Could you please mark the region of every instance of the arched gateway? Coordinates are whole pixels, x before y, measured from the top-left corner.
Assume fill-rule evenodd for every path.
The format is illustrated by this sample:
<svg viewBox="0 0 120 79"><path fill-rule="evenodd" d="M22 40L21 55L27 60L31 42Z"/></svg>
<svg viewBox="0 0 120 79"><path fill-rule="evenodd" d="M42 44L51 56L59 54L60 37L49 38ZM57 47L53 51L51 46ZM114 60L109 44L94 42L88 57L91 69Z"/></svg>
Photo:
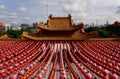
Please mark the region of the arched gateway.
<svg viewBox="0 0 120 79"><path fill-rule="evenodd" d="M81 23L77 25L74 24L72 18L72 17L69 13L68 17L52 17L54 16L50 15L47 22L47 25L42 24L40 23L36 23L37 28L36 33L32 34L23 34L23 38L24 37L28 39L39 40L82 40L94 37L98 36L97 35L96 33L88 34L84 32L84 27L83 29L84 24L82 23Z"/></svg>

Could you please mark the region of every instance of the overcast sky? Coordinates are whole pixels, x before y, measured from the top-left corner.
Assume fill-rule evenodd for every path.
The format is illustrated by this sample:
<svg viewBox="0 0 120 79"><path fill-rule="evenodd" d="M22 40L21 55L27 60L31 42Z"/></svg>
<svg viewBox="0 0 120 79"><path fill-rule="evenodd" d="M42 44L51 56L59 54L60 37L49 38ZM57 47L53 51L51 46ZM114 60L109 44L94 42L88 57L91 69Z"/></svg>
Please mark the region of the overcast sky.
<svg viewBox="0 0 120 79"><path fill-rule="evenodd" d="M15 24L28 23L32 24L34 22L39 22L44 21L44 22L48 19L48 15L51 14L53 14L53 16L67 16L69 12L73 17L73 20L76 22L84 22L84 24L89 24L93 23L91 22L96 23L96 20L98 24L104 24L106 21L107 20L111 23L112 23L117 20L120 21L120 0L0 0L0 21L4 22L5 23Z"/></svg>

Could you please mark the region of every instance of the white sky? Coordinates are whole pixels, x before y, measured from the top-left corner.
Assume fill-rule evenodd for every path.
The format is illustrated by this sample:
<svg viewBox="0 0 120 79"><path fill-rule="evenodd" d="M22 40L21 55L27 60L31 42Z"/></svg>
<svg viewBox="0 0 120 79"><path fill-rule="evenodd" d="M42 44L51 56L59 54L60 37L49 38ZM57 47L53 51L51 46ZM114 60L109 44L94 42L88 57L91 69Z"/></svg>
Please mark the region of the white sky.
<svg viewBox="0 0 120 79"><path fill-rule="evenodd" d="M48 19L48 15L51 14L53 14L53 16L67 16L69 12L73 17L73 20L76 22L84 22L86 25L86 23L91 24L92 22L95 23L97 19L98 24L104 24L106 21L107 20L111 23L112 23L117 20L120 21L120 0L0 0L0 21L1 21L5 23L15 24L28 23L32 24L34 22L46 21ZM48 8L47 6L48 4Z"/></svg>

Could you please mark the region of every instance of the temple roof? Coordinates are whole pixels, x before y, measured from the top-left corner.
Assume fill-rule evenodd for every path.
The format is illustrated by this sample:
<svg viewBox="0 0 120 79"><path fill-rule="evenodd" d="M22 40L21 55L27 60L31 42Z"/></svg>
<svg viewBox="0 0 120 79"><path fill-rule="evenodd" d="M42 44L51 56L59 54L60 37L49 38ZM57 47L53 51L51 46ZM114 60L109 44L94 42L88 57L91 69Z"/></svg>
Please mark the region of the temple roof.
<svg viewBox="0 0 120 79"><path fill-rule="evenodd" d="M56 31L54 30L59 31L68 31L77 30L83 27L83 23L82 22L79 26L77 25L76 27L71 19L72 18L71 15L68 15L68 17L52 17L52 15L50 15L48 21L47 25L43 25L39 23L38 22L37 27L43 30L48 30L53 31L51 30Z"/></svg>
<svg viewBox="0 0 120 79"><path fill-rule="evenodd" d="M23 34L22 36L25 38L35 40L79 40L88 39L92 37L96 37L97 35L96 33L88 34L87 35L84 31L83 25L84 27L83 23L79 23L78 25L75 25L71 19L72 18L71 15L68 15L68 17L52 17L52 15L50 15L48 21L47 25L41 24L43 23L36 23L37 29L36 28L36 33L32 34Z"/></svg>
<svg viewBox="0 0 120 79"><path fill-rule="evenodd" d="M37 27L43 30L56 31L68 31L77 30L81 29L81 26L77 26L65 27L64 28L62 27L57 26L53 27L45 26L40 26L38 25Z"/></svg>

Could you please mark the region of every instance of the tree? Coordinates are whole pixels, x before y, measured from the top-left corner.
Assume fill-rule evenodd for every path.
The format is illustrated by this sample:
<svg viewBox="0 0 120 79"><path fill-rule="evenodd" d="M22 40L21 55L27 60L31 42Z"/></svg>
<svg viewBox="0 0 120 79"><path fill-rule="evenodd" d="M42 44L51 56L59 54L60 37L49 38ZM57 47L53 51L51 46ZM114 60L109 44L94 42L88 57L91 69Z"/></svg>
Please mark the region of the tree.
<svg viewBox="0 0 120 79"><path fill-rule="evenodd" d="M0 36L4 35L5 34L1 29L0 32Z"/></svg>
<svg viewBox="0 0 120 79"><path fill-rule="evenodd" d="M88 27L90 28L86 28L85 31L85 32L89 33L90 32L97 31L101 28L97 27Z"/></svg>
<svg viewBox="0 0 120 79"><path fill-rule="evenodd" d="M23 30L26 32L31 33L31 31L35 28L31 27L27 27L27 28Z"/></svg>
<svg viewBox="0 0 120 79"><path fill-rule="evenodd" d="M21 38L23 31L24 30L8 30L7 32L7 36L11 38Z"/></svg>
<svg viewBox="0 0 120 79"><path fill-rule="evenodd" d="M111 36L110 32L105 30L100 29L97 31L100 38L106 38L111 37Z"/></svg>
<svg viewBox="0 0 120 79"><path fill-rule="evenodd" d="M120 27L113 25L109 25L106 27L107 31L108 31L112 34L115 34L120 36Z"/></svg>
<svg viewBox="0 0 120 79"><path fill-rule="evenodd" d="M97 27L90 27L84 30L87 32L87 33L95 31L97 31L98 34L100 38L106 38L111 37L112 33L111 35L111 31L110 33L106 28L107 27L102 27L100 28L96 26Z"/></svg>

